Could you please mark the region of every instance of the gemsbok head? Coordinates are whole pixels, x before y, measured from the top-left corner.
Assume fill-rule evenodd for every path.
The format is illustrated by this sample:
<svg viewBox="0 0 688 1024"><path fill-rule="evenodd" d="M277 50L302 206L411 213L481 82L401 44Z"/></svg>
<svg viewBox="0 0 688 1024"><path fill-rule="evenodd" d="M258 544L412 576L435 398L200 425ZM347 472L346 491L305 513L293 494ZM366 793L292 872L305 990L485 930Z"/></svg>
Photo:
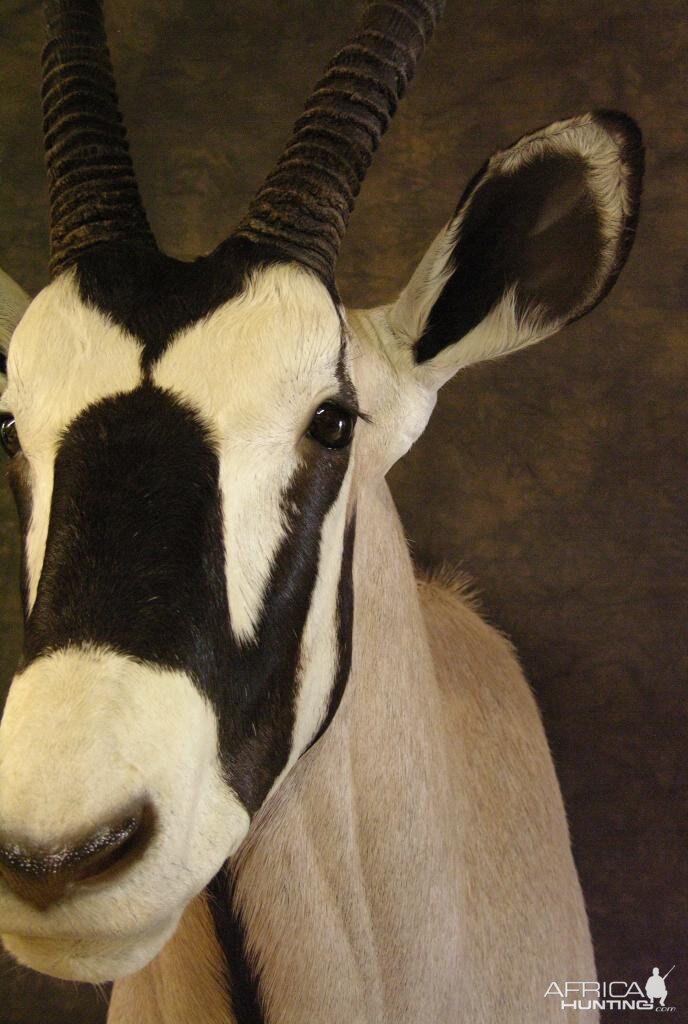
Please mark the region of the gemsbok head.
<svg viewBox="0 0 688 1024"><path fill-rule="evenodd" d="M638 129L626 116L606 110L554 123L493 154L474 178L399 297L378 309L346 311L338 298L334 266L359 187L443 8L442 0L386 0L368 4L351 40L330 60L284 150L238 227L213 252L189 263L168 257L157 247L141 202L118 108L99 0L45 0L48 37L43 59L44 126L51 218L51 282L31 301L3 277L0 307L7 351L0 426L22 534L25 640L0 727L0 927L6 948L21 962L58 976L97 981L130 973L150 961L172 934L183 910L242 844L258 811L309 748L323 742L347 686L357 608L351 574L360 494L383 476L423 432L442 384L463 367L540 341L593 308L612 286L632 245L643 159Z"/></svg>

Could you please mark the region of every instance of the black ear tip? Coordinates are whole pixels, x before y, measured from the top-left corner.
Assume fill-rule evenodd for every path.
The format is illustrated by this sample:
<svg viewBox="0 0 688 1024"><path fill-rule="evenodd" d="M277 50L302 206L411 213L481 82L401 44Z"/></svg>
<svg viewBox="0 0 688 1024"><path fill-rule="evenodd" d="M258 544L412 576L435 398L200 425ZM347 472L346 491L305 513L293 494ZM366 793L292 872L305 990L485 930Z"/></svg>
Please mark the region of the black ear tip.
<svg viewBox="0 0 688 1024"><path fill-rule="evenodd" d="M638 144L642 144L642 135L638 123L628 114L622 111L612 109L603 108L593 111L593 117L611 133L617 132L632 140Z"/></svg>
<svg viewBox="0 0 688 1024"><path fill-rule="evenodd" d="M594 120L613 138L619 147L623 162L629 166L638 178L642 177L644 169L644 150L642 134L639 126L633 118L624 112L607 109L600 109L593 112Z"/></svg>

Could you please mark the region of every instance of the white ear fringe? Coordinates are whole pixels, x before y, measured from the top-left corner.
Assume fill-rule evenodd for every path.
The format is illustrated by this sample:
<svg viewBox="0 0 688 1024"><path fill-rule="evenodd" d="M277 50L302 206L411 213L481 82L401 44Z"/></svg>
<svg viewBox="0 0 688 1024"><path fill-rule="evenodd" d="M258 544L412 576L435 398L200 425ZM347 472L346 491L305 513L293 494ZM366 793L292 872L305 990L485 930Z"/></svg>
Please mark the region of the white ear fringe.
<svg viewBox="0 0 688 1024"><path fill-rule="evenodd" d="M564 324L560 320L548 318L538 307L531 307L525 313L517 314L516 291L512 286L505 293L501 301L475 327L459 340L460 344L449 345L432 358L417 366L416 373L428 388L438 389L459 371L473 364L502 357L514 351L530 346L558 332Z"/></svg>
<svg viewBox="0 0 688 1024"><path fill-rule="evenodd" d="M461 340L460 348L452 344L417 370L435 388L461 368L475 362L500 356L534 343L556 332L597 300L614 266L624 226L632 212L633 201L630 177L632 171L621 158L622 141L589 113L566 121L556 122L519 140L509 149L497 151L490 159L477 189L496 176L510 175L542 156L555 153L581 157L586 161L588 186L595 197L600 219L603 246L595 279L589 291L565 321L547 319L543 310L533 308L517 317L515 289L509 289L488 316ZM422 335L433 307L453 270L451 257L474 198L474 192L458 214L441 229L397 300L385 310L387 325L397 344L414 346Z"/></svg>
<svg viewBox="0 0 688 1024"><path fill-rule="evenodd" d="M455 246L460 225L463 218L461 214L443 226L424 255L410 279L396 301L389 307L388 322L394 336L414 346L422 334L432 309L454 269L450 258Z"/></svg>
<svg viewBox="0 0 688 1024"><path fill-rule="evenodd" d="M606 128L595 119L594 112L564 121L556 122L530 135L525 136L509 149L496 152L489 161L487 176L491 173L511 174L540 157L553 153L581 157L587 162L587 184L595 197L604 244L592 297L604 286L617 255L620 236L627 218L631 215L633 203L630 184L630 170L621 157L621 142Z"/></svg>

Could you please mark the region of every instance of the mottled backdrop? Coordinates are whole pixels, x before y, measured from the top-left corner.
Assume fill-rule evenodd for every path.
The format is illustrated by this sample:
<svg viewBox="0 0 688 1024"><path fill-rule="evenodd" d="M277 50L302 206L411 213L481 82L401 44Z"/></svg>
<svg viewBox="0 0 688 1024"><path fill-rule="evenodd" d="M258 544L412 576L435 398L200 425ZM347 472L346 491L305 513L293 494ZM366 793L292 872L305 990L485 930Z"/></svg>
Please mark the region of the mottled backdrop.
<svg viewBox="0 0 688 1024"><path fill-rule="evenodd" d="M566 800L602 978L646 979L652 967L677 965L669 991L679 1019L687 1008L686 643L686 465L688 350L685 309L686 269L688 18L680 0L449 0L445 19L369 178L348 234L339 274L344 297L357 304L380 301L399 289L471 175L491 150L552 119L600 106L623 108L639 119L648 145L646 187L637 243L619 283L600 309L553 340L505 360L469 371L446 387L429 430L391 479L418 560L458 562L478 579L485 611L516 643L541 705ZM158 239L173 255L188 256L212 248L236 221L278 152L313 79L352 24L353 5L342 0L107 0L113 55L143 194ZM0 18L0 264L31 291L46 281L46 207L41 148L38 68L42 29L39 0L3 0ZM91 1024L104 1016L104 997L70 985L59 986L6 964L0 982L0 1024ZM21 641L16 589L17 549L11 502L5 487L0 490L0 679L6 684Z"/></svg>

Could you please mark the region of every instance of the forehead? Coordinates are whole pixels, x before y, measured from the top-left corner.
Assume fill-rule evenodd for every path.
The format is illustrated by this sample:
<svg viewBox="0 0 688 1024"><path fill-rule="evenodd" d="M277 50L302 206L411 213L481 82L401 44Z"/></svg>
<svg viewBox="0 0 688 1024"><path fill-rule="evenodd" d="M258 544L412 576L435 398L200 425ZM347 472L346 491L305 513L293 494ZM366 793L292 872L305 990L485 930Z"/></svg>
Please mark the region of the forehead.
<svg viewBox="0 0 688 1024"><path fill-rule="evenodd" d="M283 265L264 268L250 277L242 291L213 312L177 332L147 372L152 382L186 400L216 427L249 434L258 416L269 421L274 412L282 416L291 409L297 415L302 404L337 386L343 339L340 317L327 290L315 277L298 267ZM11 407L24 431L40 447L90 405L112 395L133 390L143 382L145 343L93 305L83 302L74 276L67 273L42 291L29 308L12 339L8 362L8 387L2 404Z"/></svg>
<svg viewBox="0 0 688 1024"><path fill-rule="evenodd" d="M279 430L285 416L290 424L312 413L311 403L326 393L339 389L343 352L342 322L328 292L312 275L293 266L271 267L252 278L242 293L213 313L179 334L150 371L154 383L182 397L228 434L228 440L247 440L258 432L268 440L272 426Z"/></svg>

